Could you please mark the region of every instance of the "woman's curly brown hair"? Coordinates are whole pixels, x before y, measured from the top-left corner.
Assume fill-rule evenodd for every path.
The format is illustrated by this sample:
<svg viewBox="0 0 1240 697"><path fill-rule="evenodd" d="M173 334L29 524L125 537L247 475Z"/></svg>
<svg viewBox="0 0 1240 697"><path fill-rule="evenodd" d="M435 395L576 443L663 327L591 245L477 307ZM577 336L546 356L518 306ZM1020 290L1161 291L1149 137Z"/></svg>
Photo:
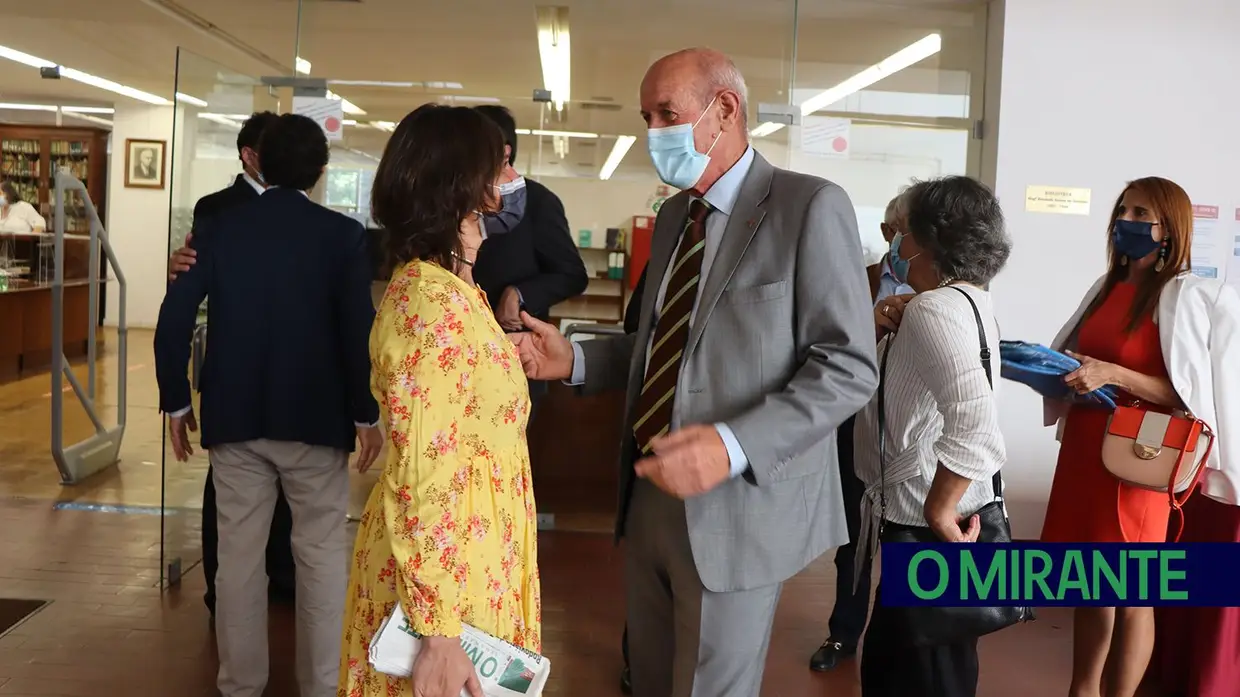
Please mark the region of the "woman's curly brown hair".
<svg viewBox="0 0 1240 697"><path fill-rule="evenodd" d="M390 266L402 265L414 260L430 261L448 269L454 268L453 255L461 255L460 228L462 221L476 212L493 208L496 203L494 184L505 163L503 135L497 125L471 108L426 104L407 115L392 134L376 172L372 188L371 216L385 230L387 258Z"/></svg>

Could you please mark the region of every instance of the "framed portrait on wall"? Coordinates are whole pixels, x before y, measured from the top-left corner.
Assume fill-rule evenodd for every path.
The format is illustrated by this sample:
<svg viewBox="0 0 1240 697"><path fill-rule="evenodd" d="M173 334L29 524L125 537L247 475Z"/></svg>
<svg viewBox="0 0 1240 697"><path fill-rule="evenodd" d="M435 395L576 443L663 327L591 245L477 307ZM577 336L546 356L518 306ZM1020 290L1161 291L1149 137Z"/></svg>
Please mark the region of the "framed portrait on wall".
<svg viewBox="0 0 1240 697"><path fill-rule="evenodd" d="M165 189L166 147L168 141L152 140L127 139L125 143L125 173L124 186L128 188Z"/></svg>

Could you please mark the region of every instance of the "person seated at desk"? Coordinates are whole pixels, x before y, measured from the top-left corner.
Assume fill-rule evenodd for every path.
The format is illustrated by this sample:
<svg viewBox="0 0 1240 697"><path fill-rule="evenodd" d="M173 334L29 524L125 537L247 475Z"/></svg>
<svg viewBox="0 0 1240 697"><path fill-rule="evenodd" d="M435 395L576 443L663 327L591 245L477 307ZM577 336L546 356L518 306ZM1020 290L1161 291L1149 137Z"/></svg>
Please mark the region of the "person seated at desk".
<svg viewBox="0 0 1240 697"><path fill-rule="evenodd" d="M0 233L34 233L41 234L46 231L46 219L40 215L34 206L22 199L15 186L10 181L0 181Z"/></svg>

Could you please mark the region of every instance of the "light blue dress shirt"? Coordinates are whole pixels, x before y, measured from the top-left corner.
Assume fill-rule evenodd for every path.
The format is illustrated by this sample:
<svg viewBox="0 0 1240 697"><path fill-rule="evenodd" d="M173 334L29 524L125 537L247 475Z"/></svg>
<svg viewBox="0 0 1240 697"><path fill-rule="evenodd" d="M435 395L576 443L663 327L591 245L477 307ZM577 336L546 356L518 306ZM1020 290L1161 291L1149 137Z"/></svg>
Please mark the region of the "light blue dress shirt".
<svg viewBox="0 0 1240 697"><path fill-rule="evenodd" d="M706 220L705 240L700 277L706 279L740 192L743 183L752 165L755 155L751 146L742 156L702 197L712 208ZM749 469L749 461L732 429L726 423L715 423L715 427L727 449L730 461L730 475L735 478ZM569 385L579 385L585 382L585 365L583 352L578 344L573 343L574 363ZM666 273L659 286L655 302L656 313L653 322L657 323L670 275ZM690 319L691 326L700 300L700 294L695 300ZM650 344L646 348L646 364L650 359ZM672 423L673 430L679 427L679 423Z"/></svg>
<svg viewBox="0 0 1240 697"><path fill-rule="evenodd" d="M912 294L916 292L909 285L900 283L894 274L891 267L889 254L884 256L881 262L881 273L879 281L877 293L875 299L875 307L883 300L889 296L896 295Z"/></svg>

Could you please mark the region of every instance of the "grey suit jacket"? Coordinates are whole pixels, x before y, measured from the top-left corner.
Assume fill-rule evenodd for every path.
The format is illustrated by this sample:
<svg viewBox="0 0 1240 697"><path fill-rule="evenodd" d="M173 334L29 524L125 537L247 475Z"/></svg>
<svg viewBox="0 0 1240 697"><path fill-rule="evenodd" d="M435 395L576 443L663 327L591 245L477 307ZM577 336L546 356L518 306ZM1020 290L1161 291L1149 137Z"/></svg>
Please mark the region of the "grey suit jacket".
<svg viewBox="0 0 1240 697"><path fill-rule="evenodd" d="M687 525L696 566L705 588L717 592L755 588L787 580L828 549L848 542L834 431L868 402L878 383L871 302L854 209L846 193L838 186L816 177L778 169L757 154L743 185L704 285L682 362L674 408L680 424L725 422L732 429L750 462L749 472L686 502ZM627 388L625 441L622 449L620 502L616 533L622 536L634 479L635 445L630 432L642 383L657 291L673 257L687 213L690 195L685 191L667 200L658 213L649 264L650 282L643 298L638 333L583 342L586 393Z"/></svg>

